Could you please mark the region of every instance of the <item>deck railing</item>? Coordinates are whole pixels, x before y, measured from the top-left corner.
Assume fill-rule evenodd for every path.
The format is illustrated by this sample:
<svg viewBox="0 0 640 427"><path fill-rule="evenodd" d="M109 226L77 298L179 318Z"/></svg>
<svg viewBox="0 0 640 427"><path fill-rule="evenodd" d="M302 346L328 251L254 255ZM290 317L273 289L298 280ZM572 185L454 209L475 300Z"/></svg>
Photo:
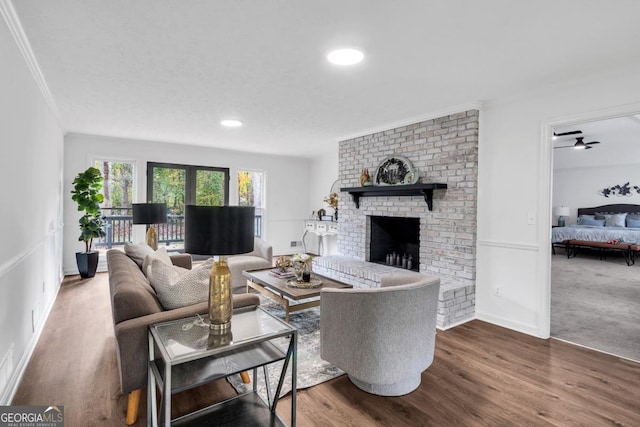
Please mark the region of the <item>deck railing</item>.
<svg viewBox="0 0 640 427"><path fill-rule="evenodd" d="M96 247L110 249L115 246L122 245L132 241L132 208L102 208L106 237L98 239L94 243ZM164 224L158 224L154 226L158 236L158 242L170 245L180 244L184 242L184 215L167 215L168 222ZM262 215L255 215L255 237L261 237L262 225Z"/></svg>

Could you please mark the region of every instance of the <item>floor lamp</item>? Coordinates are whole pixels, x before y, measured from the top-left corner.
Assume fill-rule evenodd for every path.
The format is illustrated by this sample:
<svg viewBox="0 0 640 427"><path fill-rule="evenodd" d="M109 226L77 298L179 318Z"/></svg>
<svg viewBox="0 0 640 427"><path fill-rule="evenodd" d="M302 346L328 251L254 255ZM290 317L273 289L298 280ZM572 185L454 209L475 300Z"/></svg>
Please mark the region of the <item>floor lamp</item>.
<svg viewBox="0 0 640 427"><path fill-rule="evenodd" d="M188 205L185 209L185 252L192 254L218 256L218 261L214 262L209 281L209 312L210 332L216 334L227 334L231 329L232 301L231 276L225 256L250 252L254 247L255 207L219 206L202 206Z"/></svg>
<svg viewBox="0 0 640 427"><path fill-rule="evenodd" d="M158 247L158 240L156 231L153 226L153 224L167 223L167 208L166 203L140 203L136 204L132 204L133 212L132 224L144 224L149 226L146 235L146 244L156 251Z"/></svg>

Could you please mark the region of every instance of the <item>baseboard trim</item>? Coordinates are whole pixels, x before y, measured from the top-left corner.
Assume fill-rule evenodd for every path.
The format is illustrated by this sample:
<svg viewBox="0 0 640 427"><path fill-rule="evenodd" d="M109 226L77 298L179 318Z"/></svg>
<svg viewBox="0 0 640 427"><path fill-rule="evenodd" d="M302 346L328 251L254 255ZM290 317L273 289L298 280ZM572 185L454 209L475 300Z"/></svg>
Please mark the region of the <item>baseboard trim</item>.
<svg viewBox="0 0 640 427"><path fill-rule="evenodd" d="M519 322L515 322L511 320L489 314L476 311L476 319L480 320L502 327L509 329L539 338L544 339L549 338L540 336L537 325L531 325Z"/></svg>
<svg viewBox="0 0 640 427"><path fill-rule="evenodd" d="M436 326L437 331L438 330L445 331L452 328L456 327L469 322L473 320L476 320L476 316L473 316L473 317L458 321L445 327Z"/></svg>

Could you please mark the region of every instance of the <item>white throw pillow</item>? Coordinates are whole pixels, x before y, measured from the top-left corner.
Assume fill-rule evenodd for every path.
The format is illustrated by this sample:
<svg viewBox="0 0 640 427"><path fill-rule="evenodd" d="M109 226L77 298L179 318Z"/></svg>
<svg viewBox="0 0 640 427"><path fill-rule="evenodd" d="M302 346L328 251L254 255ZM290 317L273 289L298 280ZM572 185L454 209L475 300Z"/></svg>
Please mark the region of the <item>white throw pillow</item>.
<svg viewBox="0 0 640 427"><path fill-rule="evenodd" d="M149 268L153 259L156 259L167 265L172 266L173 264L165 246L160 247L154 252L146 256L142 264L142 270L145 275L151 282L150 275L150 270Z"/></svg>
<svg viewBox="0 0 640 427"><path fill-rule="evenodd" d="M208 300L209 292L209 277L213 263L213 259L209 259L192 270L188 270L180 267L167 265L157 259L152 259L150 269L151 283L155 290L161 304L165 310L173 309L194 304Z"/></svg>
<svg viewBox="0 0 640 427"><path fill-rule="evenodd" d="M133 260L141 267L147 255L150 255L154 253L153 249L145 243L134 244L132 243L125 243L124 248L125 254L129 256Z"/></svg>

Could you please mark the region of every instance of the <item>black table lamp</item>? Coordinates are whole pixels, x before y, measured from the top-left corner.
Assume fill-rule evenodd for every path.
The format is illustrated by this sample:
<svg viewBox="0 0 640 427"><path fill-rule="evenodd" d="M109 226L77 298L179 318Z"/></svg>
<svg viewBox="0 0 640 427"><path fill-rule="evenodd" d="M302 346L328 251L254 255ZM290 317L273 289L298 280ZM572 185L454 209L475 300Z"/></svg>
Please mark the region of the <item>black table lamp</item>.
<svg viewBox="0 0 640 427"><path fill-rule="evenodd" d="M185 252L193 254L206 255L218 255L218 261L214 262L209 281L209 317L211 330L221 334L227 333L230 329L232 312L232 301L231 276L225 256L250 252L254 247L255 207L219 206L203 206L187 205L185 211Z"/></svg>
<svg viewBox="0 0 640 427"><path fill-rule="evenodd" d="M133 224L144 224L149 225L146 235L146 242L152 249L157 250L158 244L157 234L152 224L167 223L167 208L166 203L139 203L137 204L132 204L133 212Z"/></svg>

